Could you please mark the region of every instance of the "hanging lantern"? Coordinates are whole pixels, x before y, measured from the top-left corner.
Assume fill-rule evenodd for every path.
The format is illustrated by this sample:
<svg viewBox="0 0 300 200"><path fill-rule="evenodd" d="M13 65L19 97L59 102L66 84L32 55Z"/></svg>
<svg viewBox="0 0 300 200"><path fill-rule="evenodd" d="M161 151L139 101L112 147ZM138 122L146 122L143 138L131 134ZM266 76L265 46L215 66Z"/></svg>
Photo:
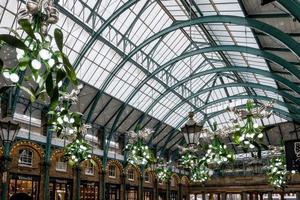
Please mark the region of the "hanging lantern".
<svg viewBox="0 0 300 200"><path fill-rule="evenodd" d="M187 144L190 146L197 144L197 143L199 140L201 133L201 132L203 128L203 124L200 124L196 122L193 118L194 116L194 112L189 112L189 119L186 124L182 127L181 126L181 131L183 134Z"/></svg>
<svg viewBox="0 0 300 200"><path fill-rule="evenodd" d="M12 143L14 141L17 134L20 128L19 124L11 120L0 120L0 135L3 145L5 144L3 143Z"/></svg>

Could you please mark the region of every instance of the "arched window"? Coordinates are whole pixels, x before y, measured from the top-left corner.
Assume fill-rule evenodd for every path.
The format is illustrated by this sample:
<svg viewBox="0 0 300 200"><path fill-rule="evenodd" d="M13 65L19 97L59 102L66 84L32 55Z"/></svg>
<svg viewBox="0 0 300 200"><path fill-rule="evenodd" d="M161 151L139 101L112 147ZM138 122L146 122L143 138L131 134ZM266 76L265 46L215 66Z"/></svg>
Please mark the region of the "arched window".
<svg viewBox="0 0 300 200"><path fill-rule="evenodd" d="M133 181L134 181L134 170L132 169L128 169L128 180Z"/></svg>
<svg viewBox="0 0 300 200"><path fill-rule="evenodd" d="M93 163L89 161L88 160L85 170L85 174L88 175L94 175L95 168Z"/></svg>
<svg viewBox="0 0 300 200"><path fill-rule="evenodd" d="M145 176L144 179L145 177L145 182L148 182L149 184L150 180L150 176L149 172L145 172Z"/></svg>
<svg viewBox="0 0 300 200"><path fill-rule="evenodd" d="M116 178L116 166L114 165L109 165L108 174L110 178Z"/></svg>
<svg viewBox="0 0 300 200"><path fill-rule="evenodd" d="M32 167L33 163L33 151L29 149L25 148L27 149L20 149L19 152L19 157L18 164L19 166Z"/></svg>
<svg viewBox="0 0 300 200"><path fill-rule="evenodd" d="M67 171L67 163L62 156L60 157L59 158L56 163L56 171L65 172Z"/></svg>
<svg viewBox="0 0 300 200"><path fill-rule="evenodd" d="M170 182L171 186L171 187L175 187L176 185L176 181L174 176L172 176L171 179L171 184Z"/></svg>

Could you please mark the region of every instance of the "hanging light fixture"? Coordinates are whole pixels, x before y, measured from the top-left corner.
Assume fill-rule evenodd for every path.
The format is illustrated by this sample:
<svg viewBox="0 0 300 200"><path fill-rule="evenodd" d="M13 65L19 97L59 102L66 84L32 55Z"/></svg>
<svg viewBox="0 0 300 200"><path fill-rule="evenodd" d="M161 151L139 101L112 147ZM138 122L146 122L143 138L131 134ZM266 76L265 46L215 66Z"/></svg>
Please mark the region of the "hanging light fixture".
<svg viewBox="0 0 300 200"><path fill-rule="evenodd" d="M0 134L1 140L4 146L4 143L12 143L14 141L17 134L20 128L19 124L13 121L9 120L0 120Z"/></svg>
<svg viewBox="0 0 300 200"><path fill-rule="evenodd" d="M201 124L197 123L194 119L194 112L189 112L188 118L189 116L189 118L186 124L182 127L181 126L181 131L183 134L186 141L187 145L192 146L197 144L199 140L201 133L201 132L203 128L203 124Z"/></svg>

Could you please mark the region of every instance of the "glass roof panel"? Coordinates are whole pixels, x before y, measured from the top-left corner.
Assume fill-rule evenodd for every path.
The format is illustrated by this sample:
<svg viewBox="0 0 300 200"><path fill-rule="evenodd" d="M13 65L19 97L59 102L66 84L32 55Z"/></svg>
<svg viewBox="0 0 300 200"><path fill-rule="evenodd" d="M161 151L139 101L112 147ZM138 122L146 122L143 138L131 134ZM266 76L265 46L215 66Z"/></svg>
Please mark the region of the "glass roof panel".
<svg viewBox="0 0 300 200"><path fill-rule="evenodd" d="M168 112L172 112L165 122L175 127L178 122L185 118L187 112L203 106L206 100L210 102L229 96L241 94L247 94L248 90L243 87L231 87L219 89L203 94L191 99L178 108L174 109L178 103L204 88L230 83L239 80L277 87L274 80L250 73L233 73L219 74L219 78L215 79L216 74L205 75L183 83L177 88L169 88L193 74L211 69L230 65L237 66L252 67L265 70L269 70L268 66L264 59L246 53L232 52L215 52L196 55L179 61L155 74L153 72L169 61L191 50L199 49L211 45L222 45L226 44L237 45L259 48L251 29L231 24L215 23L199 26L186 27L172 32L152 42L130 58L120 70L111 77L111 73L126 56L145 40L161 30L169 27L178 20L190 20L190 9L180 1L169 1L141 0L119 15L96 39L88 48L82 59L79 59L82 51L97 31L109 17L127 1L123 0L118 1L112 0L105 1L91 0L59 0L61 13L59 23L50 27L51 33L56 26L62 28L65 36L65 51L69 56L72 63L79 61L76 70L79 78L85 82L100 89L108 78L112 78L104 92L123 101L129 100L129 104L145 112L153 102L167 90L169 91L151 110L150 114L159 119L164 119ZM191 7L197 17L203 16L228 14L239 16L245 16L237 0L195 0ZM1 26L16 27L15 20L17 10L21 3L17 0L1 0L0 5L0 18ZM208 106L203 112L207 114L223 109L228 102ZM276 94L258 89L251 90L254 94L271 96L283 102L282 97ZM151 78L131 100L128 98L144 79L151 76ZM226 113L216 117L220 123L226 122L230 116ZM265 123L273 123L281 120L281 117L274 117ZM244 104L246 100L233 100L237 105ZM198 120L203 119L203 114L197 113ZM285 107L275 105L282 109L288 111Z"/></svg>

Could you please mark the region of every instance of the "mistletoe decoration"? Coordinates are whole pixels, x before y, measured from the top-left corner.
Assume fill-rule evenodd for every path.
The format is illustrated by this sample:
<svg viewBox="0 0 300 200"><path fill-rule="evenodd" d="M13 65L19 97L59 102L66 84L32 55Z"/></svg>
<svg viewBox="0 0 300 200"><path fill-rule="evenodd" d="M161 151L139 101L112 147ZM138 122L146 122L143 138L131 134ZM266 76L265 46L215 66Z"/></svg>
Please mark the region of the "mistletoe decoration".
<svg viewBox="0 0 300 200"><path fill-rule="evenodd" d="M271 159L271 164L268 168L268 170L267 174L269 183L276 188L283 188L286 186L287 180L287 176L288 172L286 169L285 160L284 162L284 157L281 156L281 157Z"/></svg>
<svg viewBox="0 0 300 200"><path fill-rule="evenodd" d="M66 138L71 138L79 132L84 134L84 130L80 130L85 127L90 128L92 127L85 125L82 124L82 113L78 112L74 112L69 109L72 104L76 104L78 103L78 99L77 95L79 94L80 90L82 87L82 85L78 85L76 89L73 89L70 93L66 93L62 96L59 99L59 103L57 107L55 112L53 111L48 112L53 116L51 119L50 123L51 125L52 123L54 131L58 134L56 135L59 136L63 133L63 137Z"/></svg>
<svg viewBox="0 0 300 200"><path fill-rule="evenodd" d="M191 172L191 179L193 182L197 182L201 183L206 181L213 175L213 171L207 167L203 165L199 165L201 166L192 169Z"/></svg>
<svg viewBox="0 0 300 200"><path fill-rule="evenodd" d="M273 151L273 155L278 155L279 153L279 156L273 157L270 162L270 166L267 167L267 174L268 180L271 185L276 188L284 189L286 186L288 179L289 176L295 174L296 172L295 170L291 171L291 172L286 169L286 163L284 149L282 146L281 148L277 148Z"/></svg>
<svg viewBox="0 0 300 200"><path fill-rule="evenodd" d="M145 144L147 139L152 132L150 129L145 129L137 132L132 131L128 133L129 139L129 143L126 145L125 150L128 154L128 162L136 166L146 166L155 163L156 159L151 149L146 145Z"/></svg>
<svg viewBox="0 0 300 200"><path fill-rule="evenodd" d="M156 176L157 174L158 179L164 182L166 182L170 180L172 175L172 171L170 165L171 164L164 161L160 161L157 165L155 170Z"/></svg>
<svg viewBox="0 0 300 200"><path fill-rule="evenodd" d="M63 95L66 88L63 83L71 82L75 86L78 84L75 72L67 57L63 51L63 34L61 30L57 28L54 31L54 37L47 33L47 25L56 23L58 19L58 11L51 5L50 1L45 2L43 1L36 2L32 1L27 1L26 9L22 9L19 13L18 20L20 30L25 32L24 36L20 36L18 31L7 28L11 34L0 34L0 42L2 46L8 45L16 48L18 64L12 67L6 67L4 61L0 59L0 72L7 80L11 82L10 86L12 87L19 88L28 94L29 94L31 101L33 102L39 99L49 103L50 116L55 114L59 101L59 97ZM24 80L30 83L28 87L22 84L23 79Z"/></svg>
<svg viewBox="0 0 300 200"><path fill-rule="evenodd" d="M215 164L213 163L221 164L222 162L226 162L230 161L230 162L234 161L234 153L229 149L228 149L226 144L222 144L220 140L217 136L214 136L213 141L212 139L211 144L208 145L205 156L204 156L207 163L210 164L210 163Z"/></svg>
<svg viewBox="0 0 300 200"><path fill-rule="evenodd" d="M197 155L194 151L188 150L186 150L183 154L181 158L181 164L183 168L191 169L197 166L199 161L199 159Z"/></svg>
<svg viewBox="0 0 300 200"><path fill-rule="evenodd" d="M258 155L260 158L262 149L268 149L268 147L264 144L263 139L264 134L263 133L263 127L254 122L255 119L260 119L264 117L268 117L273 113L268 111L271 109L273 104L273 102L268 103L266 106L262 106L258 108L254 108L254 104L253 100L248 100L246 104L246 110L239 109L233 108L229 108L229 111L233 112L237 117L238 118L234 121L238 123L236 124L234 128L233 135L233 140L235 144L241 146L246 152L248 149L252 149L257 148L258 152ZM240 125L243 120L245 121L245 125Z"/></svg>
<svg viewBox="0 0 300 200"><path fill-rule="evenodd" d="M83 138L79 136L72 141L74 142L72 142L65 147L64 153L64 157L68 160L71 165L77 164L89 159L91 159L91 147L85 139Z"/></svg>

